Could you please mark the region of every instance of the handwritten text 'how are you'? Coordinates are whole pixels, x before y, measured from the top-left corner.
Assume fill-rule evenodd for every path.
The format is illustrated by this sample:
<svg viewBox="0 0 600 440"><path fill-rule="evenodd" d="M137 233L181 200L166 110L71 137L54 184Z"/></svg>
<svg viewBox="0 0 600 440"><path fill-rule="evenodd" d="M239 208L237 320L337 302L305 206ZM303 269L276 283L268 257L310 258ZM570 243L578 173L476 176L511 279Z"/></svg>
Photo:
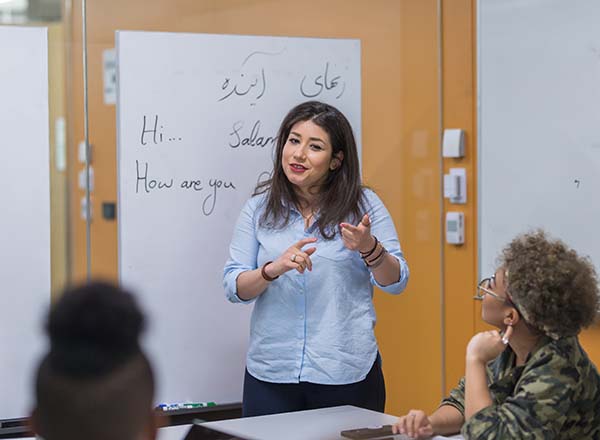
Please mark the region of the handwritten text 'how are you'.
<svg viewBox="0 0 600 440"><path fill-rule="evenodd" d="M157 177L150 174L148 161L141 163L136 159L136 194L150 194L156 192L161 192L177 190L184 191L204 192L206 194L203 199L202 206L202 211L204 215L208 216L213 213L217 204L218 197L221 191L234 191L237 189L233 181L216 178L200 179L195 178L189 179L178 179L171 177Z"/></svg>

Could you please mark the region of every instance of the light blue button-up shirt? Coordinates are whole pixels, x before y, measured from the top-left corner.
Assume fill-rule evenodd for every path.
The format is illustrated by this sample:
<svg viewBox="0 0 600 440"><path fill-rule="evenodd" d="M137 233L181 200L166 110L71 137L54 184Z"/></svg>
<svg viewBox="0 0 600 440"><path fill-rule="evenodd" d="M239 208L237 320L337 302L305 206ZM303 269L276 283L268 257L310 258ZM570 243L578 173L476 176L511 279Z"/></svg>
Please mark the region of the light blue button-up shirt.
<svg viewBox="0 0 600 440"><path fill-rule="evenodd" d="M400 263L400 279L395 284L380 286L361 259L359 253L345 248L339 233L331 240L325 240L320 234L316 222L305 230L304 220L298 211L292 210L290 223L284 229L271 229L259 226L261 216L264 210L265 194L256 196L247 201L236 224L230 248L230 256L224 268L224 285L227 298L233 303L255 303L251 319L250 340L247 356L247 368L250 374L260 380L278 383L297 383L301 381L323 384L348 384L363 380L374 363L378 350L374 332L376 317L372 299L374 285L389 293L397 294L403 291L409 278L408 266L403 256L392 219L379 197L370 190L363 190L371 222L371 232ZM315 246L317 250L311 257L314 268L301 274L295 270L288 271L269 284L265 291L254 300L242 301L237 294L236 279L242 272L255 269L268 261L277 259L288 247L305 237L317 237L318 241L305 247Z"/></svg>

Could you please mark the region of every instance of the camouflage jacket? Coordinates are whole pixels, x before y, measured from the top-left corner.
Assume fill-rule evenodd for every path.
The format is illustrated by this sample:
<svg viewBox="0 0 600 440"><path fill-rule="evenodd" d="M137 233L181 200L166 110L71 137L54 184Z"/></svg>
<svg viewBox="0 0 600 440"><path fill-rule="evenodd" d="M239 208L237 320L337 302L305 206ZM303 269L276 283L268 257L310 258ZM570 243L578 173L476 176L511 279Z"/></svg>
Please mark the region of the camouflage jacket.
<svg viewBox="0 0 600 440"><path fill-rule="evenodd" d="M461 432L465 439L587 439L600 440L600 375L580 345L576 336L555 340L545 337L531 354L523 366L515 367L515 354L509 347L487 366L488 382L493 404L472 416L463 426ZM452 405L464 415L464 376L441 405Z"/></svg>

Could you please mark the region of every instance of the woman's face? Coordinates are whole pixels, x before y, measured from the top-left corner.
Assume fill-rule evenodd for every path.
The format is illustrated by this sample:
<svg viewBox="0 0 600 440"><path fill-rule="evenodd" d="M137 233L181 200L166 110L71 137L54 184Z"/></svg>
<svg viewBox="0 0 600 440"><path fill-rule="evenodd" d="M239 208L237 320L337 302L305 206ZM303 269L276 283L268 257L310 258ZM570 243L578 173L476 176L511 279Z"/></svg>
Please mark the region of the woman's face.
<svg viewBox="0 0 600 440"><path fill-rule="evenodd" d="M507 293L507 288L504 269L500 268L496 272L486 283L480 284L480 289L484 295L482 307L482 319L489 324L500 328L505 327L504 320L507 308L511 306L510 300Z"/></svg>
<svg viewBox="0 0 600 440"><path fill-rule="evenodd" d="M334 157L329 135L325 130L311 121L307 120L299 122L292 126L290 133L283 149L282 158L282 167L287 178L303 196L309 197L314 192L309 192L310 188L317 187L323 184L329 172L341 165L341 152Z"/></svg>

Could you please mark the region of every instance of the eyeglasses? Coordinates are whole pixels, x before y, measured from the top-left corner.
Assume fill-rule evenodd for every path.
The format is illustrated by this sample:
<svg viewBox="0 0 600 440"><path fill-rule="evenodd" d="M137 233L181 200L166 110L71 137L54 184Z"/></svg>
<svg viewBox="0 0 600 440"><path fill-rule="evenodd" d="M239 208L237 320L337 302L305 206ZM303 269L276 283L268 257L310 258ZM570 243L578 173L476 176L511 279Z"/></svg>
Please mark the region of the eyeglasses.
<svg viewBox="0 0 600 440"><path fill-rule="evenodd" d="M491 291L488 287L492 282L496 285L496 275L492 275L491 277L485 278L477 284L477 291L472 299L476 299L478 301L483 301L486 295L488 295L497 300L509 304L516 309L519 315L523 315L519 309L512 299L507 290L506 296L501 296L496 293Z"/></svg>
<svg viewBox="0 0 600 440"><path fill-rule="evenodd" d="M520 309L514 302L508 290L506 292L507 297L503 297L492 291L488 287L491 283L495 284L495 275L494 275L480 281L477 286L476 294L473 299L481 301L484 299L485 295L489 295L497 300L510 305L516 310L525 324L529 326L522 313Z"/></svg>
<svg viewBox="0 0 600 440"><path fill-rule="evenodd" d="M490 290L488 287L493 281L495 285L495 275L485 278L480 281L477 286L476 294L473 299L481 301L483 300L486 294L489 295L497 300L514 305L514 303L509 299L511 298L503 297Z"/></svg>

